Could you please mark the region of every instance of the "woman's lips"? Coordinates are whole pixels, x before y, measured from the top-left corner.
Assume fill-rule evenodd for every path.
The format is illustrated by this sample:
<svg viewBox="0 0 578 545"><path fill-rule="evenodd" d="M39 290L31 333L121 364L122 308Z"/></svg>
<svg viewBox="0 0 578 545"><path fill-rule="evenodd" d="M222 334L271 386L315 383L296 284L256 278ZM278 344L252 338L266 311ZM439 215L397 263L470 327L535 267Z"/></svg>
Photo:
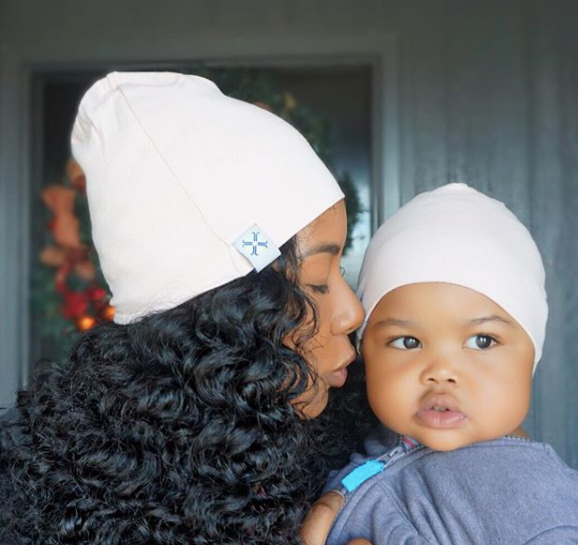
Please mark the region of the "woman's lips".
<svg viewBox="0 0 578 545"><path fill-rule="evenodd" d="M327 381L330 387L341 388L346 382L348 375L347 367L344 367L332 372L327 376Z"/></svg>
<svg viewBox="0 0 578 545"><path fill-rule="evenodd" d="M326 380L330 387L341 388L346 383L348 375L347 367L355 360L356 356L355 352L352 352L349 358L340 366L334 371L333 371L326 376Z"/></svg>

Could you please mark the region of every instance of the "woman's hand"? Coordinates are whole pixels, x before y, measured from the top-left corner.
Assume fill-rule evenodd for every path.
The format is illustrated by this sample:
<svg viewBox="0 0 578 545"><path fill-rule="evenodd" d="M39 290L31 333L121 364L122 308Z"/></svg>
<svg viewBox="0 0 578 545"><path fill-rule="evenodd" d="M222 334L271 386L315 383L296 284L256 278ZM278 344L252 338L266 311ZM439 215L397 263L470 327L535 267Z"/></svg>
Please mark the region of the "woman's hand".
<svg viewBox="0 0 578 545"><path fill-rule="evenodd" d="M330 491L324 495L313 504L305 519L300 532L302 541L306 545L324 545L334 520L339 512L344 503L344 499L343 495L336 491ZM371 543L364 539L356 539L347 543L347 545L371 545Z"/></svg>

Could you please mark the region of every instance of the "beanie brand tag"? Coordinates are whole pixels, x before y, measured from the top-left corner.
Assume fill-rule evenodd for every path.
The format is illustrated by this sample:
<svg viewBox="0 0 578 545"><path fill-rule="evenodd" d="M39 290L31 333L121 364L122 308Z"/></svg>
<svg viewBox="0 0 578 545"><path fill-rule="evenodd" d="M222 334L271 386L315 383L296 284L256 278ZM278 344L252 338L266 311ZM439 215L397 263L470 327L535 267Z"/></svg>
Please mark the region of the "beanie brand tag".
<svg viewBox="0 0 578 545"><path fill-rule="evenodd" d="M250 261L256 271L259 272L281 255L278 248L264 232L264 231L255 224L234 241L233 246Z"/></svg>

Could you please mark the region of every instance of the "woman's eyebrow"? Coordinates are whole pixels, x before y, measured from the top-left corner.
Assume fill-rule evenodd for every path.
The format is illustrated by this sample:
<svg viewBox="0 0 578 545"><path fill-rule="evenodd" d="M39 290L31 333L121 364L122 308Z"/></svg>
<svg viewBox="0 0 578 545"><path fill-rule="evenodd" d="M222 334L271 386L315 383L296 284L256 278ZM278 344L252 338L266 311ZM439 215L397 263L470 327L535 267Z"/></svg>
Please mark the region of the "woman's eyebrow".
<svg viewBox="0 0 578 545"><path fill-rule="evenodd" d="M500 316L496 315L490 315L465 321L466 325L479 325L488 322L495 321L503 323L512 327L515 325L512 322Z"/></svg>
<svg viewBox="0 0 578 545"><path fill-rule="evenodd" d="M339 255L342 249L340 245L335 243L322 243L308 250L304 255L305 258L314 255L321 253L328 253L332 255Z"/></svg>

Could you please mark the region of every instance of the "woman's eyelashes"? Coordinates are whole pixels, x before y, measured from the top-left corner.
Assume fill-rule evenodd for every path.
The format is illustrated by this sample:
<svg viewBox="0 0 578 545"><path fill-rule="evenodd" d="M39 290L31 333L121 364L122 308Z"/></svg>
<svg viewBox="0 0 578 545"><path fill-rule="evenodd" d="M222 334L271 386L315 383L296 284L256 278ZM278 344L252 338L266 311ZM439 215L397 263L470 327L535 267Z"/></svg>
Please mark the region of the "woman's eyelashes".
<svg viewBox="0 0 578 545"><path fill-rule="evenodd" d="M340 265L339 270L339 279L336 274L336 269L331 268L327 277L324 282L320 283L309 283L305 282L308 288L315 293L320 294L326 294L330 292L330 284L333 285L333 283L342 280L345 270Z"/></svg>
<svg viewBox="0 0 578 545"><path fill-rule="evenodd" d="M325 294L329 293L329 286L326 284L317 284L319 285L313 284L308 285L311 289L313 291L320 294Z"/></svg>

